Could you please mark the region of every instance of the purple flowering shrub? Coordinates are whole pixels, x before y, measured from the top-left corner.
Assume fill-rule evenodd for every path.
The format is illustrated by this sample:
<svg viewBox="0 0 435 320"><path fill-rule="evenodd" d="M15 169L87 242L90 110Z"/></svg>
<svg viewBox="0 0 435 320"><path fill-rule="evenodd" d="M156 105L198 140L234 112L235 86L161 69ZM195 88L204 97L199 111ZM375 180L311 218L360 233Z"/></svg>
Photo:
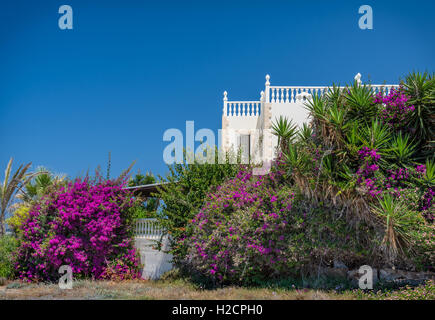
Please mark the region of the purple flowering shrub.
<svg viewBox="0 0 435 320"><path fill-rule="evenodd" d="M205 204L192 221L190 236L179 241L190 244L190 248L186 257L185 263L192 271L197 272L216 283L253 283L277 277L284 277L298 274L310 265L318 264L320 260L329 261L334 257L352 261L361 260L363 248L359 248L351 232L347 231L344 219L334 221L327 213L304 210L292 189L285 185L281 171L272 172L264 176L254 176L242 170L235 178L226 182L214 192L209 195Z"/></svg>
<svg viewBox="0 0 435 320"><path fill-rule="evenodd" d="M405 128L411 114L415 109L414 105L409 105L408 101L411 99L405 94L404 86L400 86L398 89L394 88L391 89L388 95L384 95L383 92L379 92L374 98L374 103L381 105L380 116L384 123L395 130L399 130Z"/></svg>
<svg viewBox="0 0 435 320"><path fill-rule="evenodd" d="M111 279L129 279L139 277L139 262L132 238L133 234L131 208L134 202L130 195L122 186L111 181L97 181L93 182L87 178L73 181L42 198L30 211L28 220L21 226L23 236L20 246L16 254L16 262L15 267L20 279L31 281L55 281L59 279L58 269L63 265L71 265L74 278Z"/></svg>
<svg viewBox="0 0 435 320"><path fill-rule="evenodd" d="M434 222L433 209L433 198L435 193L432 187L427 187L419 183L426 172L426 165L416 165L415 167L407 168L399 167L395 169L386 169L383 173L378 164L381 158L377 149L371 149L367 147L362 147L358 152L362 164L356 172L356 181L358 185L363 187L366 193L373 198L381 197L384 192L390 193L397 198L408 197L408 207L412 210L419 211L428 222Z"/></svg>
<svg viewBox="0 0 435 320"><path fill-rule="evenodd" d="M383 92L375 95L370 86L347 86L345 91L333 86L324 95L314 95L306 104L311 116L310 131L306 134L302 131L289 143L287 149L278 146L278 151L284 154L285 170L288 178L306 199L311 200L311 206L315 207L321 204L339 212L343 212L350 228L357 228L360 222L364 222L376 228L376 238L362 236L361 241L369 243L376 239L384 239L372 248L373 255L384 252L379 258L381 264L405 263L407 259L417 251L424 252L428 249L417 250L413 242L425 243L417 233L429 226L433 226L435 169L432 150L427 142L432 142L430 120L432 107L429 96L424 97L420 95L422 87L433 87L433 80L421 79L415 82L411 79L398 88L391 90L386 96ZM374 210L391 197L391 206L385 205L379 210ZM416 90L410 90L413 83L418 83ZM393 256L386 253L397 251ZM408 264L411 269L417 266ZM282 139L286 138L275 132ZM429 112L423 114L423 109Z"/></svg>

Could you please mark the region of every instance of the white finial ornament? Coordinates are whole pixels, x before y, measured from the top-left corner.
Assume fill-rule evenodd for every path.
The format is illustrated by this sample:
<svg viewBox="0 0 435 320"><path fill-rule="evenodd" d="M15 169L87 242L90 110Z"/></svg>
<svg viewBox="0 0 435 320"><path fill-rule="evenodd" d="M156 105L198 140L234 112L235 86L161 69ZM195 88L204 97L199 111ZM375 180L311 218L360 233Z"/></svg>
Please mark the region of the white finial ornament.
<svg viewBox="0 0 435 320"><path fill-rule="evenodd" d="M354 80L358 83L356 84L360 85L362 84L361 78L361 74L359 73L357 73L355 77L354 76Z"/></svg>
<svg viewBox="0 0 435 320"><path fill-rule="evenodd" d="M270 78L269 74L267 74L265 78L266 80L265 86L266 84L266 86L270 85L270 80L269 82Z"/></svg>
<svg viewBox="0 0 435 320"><path fill-rule="evenodd" d="M263 101L264 99L264 91L261 91L260 96L260 101Z"/></svg>
<svg viewBox="0 0 435 320"><path fill-rule="evenodd" d="M227 91L224 91L223 95L224 95L223 101L224 100L225 101L229 100L227 98Z"/></svg>

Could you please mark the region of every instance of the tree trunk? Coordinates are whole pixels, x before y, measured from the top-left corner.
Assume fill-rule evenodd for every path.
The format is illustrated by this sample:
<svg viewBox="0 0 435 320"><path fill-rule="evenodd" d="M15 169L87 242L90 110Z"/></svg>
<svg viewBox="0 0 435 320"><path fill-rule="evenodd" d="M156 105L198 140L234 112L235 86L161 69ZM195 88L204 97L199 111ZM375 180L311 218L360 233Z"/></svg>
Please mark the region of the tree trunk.
<svg viewBox="0 0 435 320"><path fill-rule="evenodd" d="M4 216L0 217L0 237L4 236L5 234L5 225L3 217Z"/></svg>

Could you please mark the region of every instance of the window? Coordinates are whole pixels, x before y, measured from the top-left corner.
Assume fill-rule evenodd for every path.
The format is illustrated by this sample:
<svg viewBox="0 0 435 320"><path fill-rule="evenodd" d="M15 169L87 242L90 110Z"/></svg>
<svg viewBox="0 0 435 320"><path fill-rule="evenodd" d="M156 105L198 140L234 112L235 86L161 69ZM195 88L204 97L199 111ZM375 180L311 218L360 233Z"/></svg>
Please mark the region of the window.
<svg viewBox="0 0 435 320"><path fill-rule="evenodd" d="M238 151L241 150L241 157L242 163L249 163L250 157L250 135L248 134L242 134L238 136Z"/></svg>

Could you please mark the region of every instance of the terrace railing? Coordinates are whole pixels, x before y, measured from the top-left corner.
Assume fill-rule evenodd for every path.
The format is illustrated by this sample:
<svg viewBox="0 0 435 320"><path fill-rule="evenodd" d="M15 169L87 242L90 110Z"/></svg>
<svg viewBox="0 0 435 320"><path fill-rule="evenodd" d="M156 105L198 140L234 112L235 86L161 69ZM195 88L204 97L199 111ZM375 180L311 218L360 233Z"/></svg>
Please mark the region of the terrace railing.
<svg viewBox="0 0 435 320"><path fill-rule="evenodd" d="M164 230L159 224L156 218L149 218L147 219L139 219L136 221L136 225L135 236L137 237L156 240L160 238L164 231Z"/></svg>
<svg viewBox="0 0 435 320"><path fill-rule="evenodd" d="M301 87L297 86L270 86L265 90L269 89L270 90L268 95L270 103L295 103L305 99L304 98L308 95L312 96L315 94L319 96L323 95L327 92L330 87L324 86L305 86ZM387 95L391 90L393 88L399 87L399 85L370 85L370 89L376 94L382 92ZM338 87L343 90L347 87Z"/></svg>
<svg viewBox="0 0 435 320"><path fill-rule="evenodd" d="M285 104L302 102L315 94L322 96L332 87L324 86L270 86L270 76L266 75L265 91L261 91L261 96L259 101L228 101L227 92L224 92L223 105L223 115L229 117L257 117L261 115L262 109L264 103ZM376 94L382 92L388 95L392 88L396 88L400 85L393 85L385 84L383 85L369 85L371 90ZM360 79L361 75L359 73L355 78L355 80L361 83ZM338 87L343 90L347 87Z"/></svg>
<svg viewBox="0 0 435 320"><path fill-rule="evenodd" d="M237 116L235 117L247 116L256 117L260 115L261 111L261 104L263 100L263 92L261 93L261 97L259 101L228 101L227 97L227 93L225 90L224 94L224 98L223 115L231 117Z"/></svg>

